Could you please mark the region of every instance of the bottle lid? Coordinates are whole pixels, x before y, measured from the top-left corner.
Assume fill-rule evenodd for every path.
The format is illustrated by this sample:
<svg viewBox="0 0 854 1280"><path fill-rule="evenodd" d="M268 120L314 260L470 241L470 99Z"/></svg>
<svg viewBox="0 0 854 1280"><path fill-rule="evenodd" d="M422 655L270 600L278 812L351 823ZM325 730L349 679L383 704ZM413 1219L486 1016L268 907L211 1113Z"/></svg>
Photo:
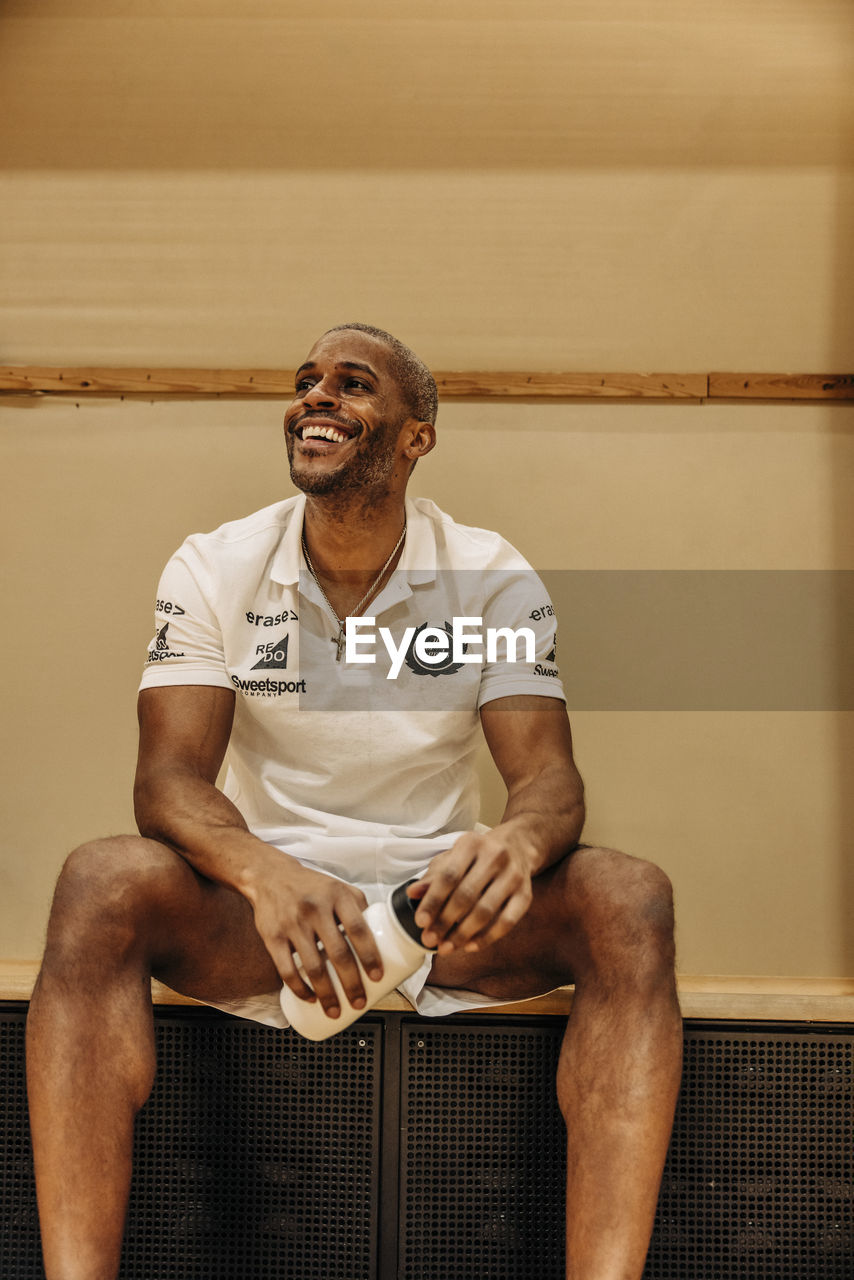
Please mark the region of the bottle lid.
<svg viewBox="0 0 854 1280"><path fill-rule="evenodd" d="M415 921L414 916L419 904L407 895L406 890L412 884L417 883L416 877L396 887L390 899L392 909L398 921L407 934L420 946L424 945L421 937L422 931ZM425 951L431 950L425 947Z"/></svg>

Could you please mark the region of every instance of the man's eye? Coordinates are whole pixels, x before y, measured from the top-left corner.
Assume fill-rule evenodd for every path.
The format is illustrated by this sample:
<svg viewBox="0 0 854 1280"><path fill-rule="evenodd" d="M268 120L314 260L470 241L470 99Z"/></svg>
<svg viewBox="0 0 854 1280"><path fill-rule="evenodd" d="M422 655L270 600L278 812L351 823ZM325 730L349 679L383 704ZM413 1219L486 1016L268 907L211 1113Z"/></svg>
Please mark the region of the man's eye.
<svg viewBox="0 0 854 1280"><path fill-rule="evenodd" d="M313 385L314 385L312 380L308 378L303 378L296 382L295 389L298 392L308 390Z"/></svg>
<svg viewBox="0 0 854 1280"><path fill-rule="evenodd" d="M347 381L348 388L349 387L355 388L359 390L367 391L371 390L370 386L366 383L359 379L352 378Z"/></svg>

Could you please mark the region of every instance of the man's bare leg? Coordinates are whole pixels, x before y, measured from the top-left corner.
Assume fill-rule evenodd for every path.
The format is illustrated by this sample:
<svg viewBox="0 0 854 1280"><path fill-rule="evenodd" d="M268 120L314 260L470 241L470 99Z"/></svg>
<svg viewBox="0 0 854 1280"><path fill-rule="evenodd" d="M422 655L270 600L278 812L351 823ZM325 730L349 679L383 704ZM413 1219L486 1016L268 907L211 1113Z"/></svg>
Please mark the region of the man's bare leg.
<svg viewBox="0 0 854 1280"><path fill-rule="evenodd" d="M31 1002L27 1033L28 1090L45 1269L48 1280L114 1280L118 1270L130 1182L134 1117L150 1093L155 1071L153 1021L149 980L152 973L189 994L221 999L276 989L278 978L254 926L247 901L198 877L180 857L154 842L128 836L85 846L71 856L59 881L50 922L44 964Z"/></svg>
<svg viewBox="0 0 854 1280"><path fill-rule="evenodd" d="M493 996L525 997L575 979L576 992L559 1063L556 1091L568 1134L566 1266L567 1280L639 1280L644 1267L681 1076L682 1028L675 987L672 900L667 877L650 864L611 851L581 848L536 881L533 905L518 926L500 942L478 954L436 957L431 981L438 985L467 987Z"/></svg>

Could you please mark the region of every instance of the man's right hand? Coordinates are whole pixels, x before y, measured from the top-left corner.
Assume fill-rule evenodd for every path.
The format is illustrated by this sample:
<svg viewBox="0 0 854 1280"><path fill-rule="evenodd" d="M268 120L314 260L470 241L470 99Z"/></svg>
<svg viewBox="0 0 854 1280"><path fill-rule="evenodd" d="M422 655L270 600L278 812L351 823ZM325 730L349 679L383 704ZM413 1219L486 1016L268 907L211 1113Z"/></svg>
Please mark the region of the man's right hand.
<svg viewBox="0 0 854 1280"><path fill-rule="evenodd" d="M355 955L372 981L380 980L384 971L376 941L363 915L368 903L362 892L331 876L310 869L272 848L260 874L243 891L253 907L256 928L271 956L282 979L297 997L312 1002L318 998L327 1016L334 1018L340 1015L340 1004L329 975L327 961L334 967L348 1001L356 1008L363 1008L367 1002ZM293 955L297 953L309 985L301 977Z"/></svg>

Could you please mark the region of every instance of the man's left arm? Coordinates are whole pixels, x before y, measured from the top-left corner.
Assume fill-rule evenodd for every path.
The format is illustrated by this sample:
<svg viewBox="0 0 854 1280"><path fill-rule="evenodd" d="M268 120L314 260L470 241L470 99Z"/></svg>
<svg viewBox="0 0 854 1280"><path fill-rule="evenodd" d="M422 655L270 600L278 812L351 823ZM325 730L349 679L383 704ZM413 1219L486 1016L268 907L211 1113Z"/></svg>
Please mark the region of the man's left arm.
<svg viewBox="0 0 854 1280"><path fill-rule="evenodd" d="M520 695L494 699L481 707L481 722L489 749L507 787L508 800L500 823L489 832L464 834L451 848L434 858L423 878L410 891L410 895L421 899L415 919L424 931L422 941L446 955L456 950L476 951L498 940L517 924L531 904L531 880L571 850L578 842L584 822L583 784L573 759L570 727L564 703L558 699L533 695Z"/></svg>

